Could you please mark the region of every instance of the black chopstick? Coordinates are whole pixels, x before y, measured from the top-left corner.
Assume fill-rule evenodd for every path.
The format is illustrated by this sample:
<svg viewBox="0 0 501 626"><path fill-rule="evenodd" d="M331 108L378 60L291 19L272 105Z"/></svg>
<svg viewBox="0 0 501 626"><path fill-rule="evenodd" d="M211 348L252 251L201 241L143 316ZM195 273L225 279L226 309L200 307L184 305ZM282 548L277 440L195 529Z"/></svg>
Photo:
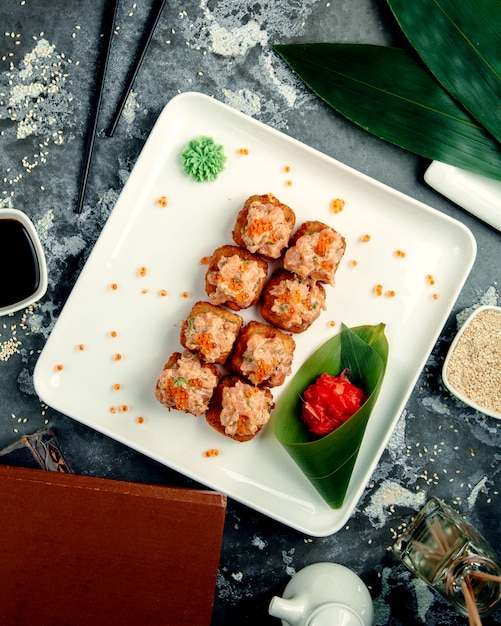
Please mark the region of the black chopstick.
<svg viewBox="0 0 501 626"><path fill-rule="evenodd" d="M94 98L89 127L85 149L84 165L82 171L79 194L76 209L77 214L82 212L88 178L97 129L98 115L103 94L104 80L106 73L110 53L111 43L117 12L118 0L111 0L110 5L105 7L106 23L104 37L101 50L98 77L96 81L97 96Z"/></svg>
<svg viewBox="0 0 501 626"><path fill-rule="evenodd" d="M109 137L113 136L115 130L124 107L146 52L165 4L166 0L157 0L152 8L148 24L140 44L133 64L131 68L125 85L115 112L109 127L106 133Z"/></svg>

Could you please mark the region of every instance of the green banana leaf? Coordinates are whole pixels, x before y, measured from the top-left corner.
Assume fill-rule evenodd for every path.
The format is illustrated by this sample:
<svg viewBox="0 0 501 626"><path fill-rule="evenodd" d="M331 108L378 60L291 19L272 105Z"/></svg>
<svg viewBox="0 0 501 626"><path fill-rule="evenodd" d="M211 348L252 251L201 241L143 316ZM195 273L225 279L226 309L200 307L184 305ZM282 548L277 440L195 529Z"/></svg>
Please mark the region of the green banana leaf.
<svg viewBox="0 0 501 626"><path fill-rule="evenodd" d="M501 4L498 0L401 0L388 0L389 5L405 35L429 69L451 95L455 97L497 140L501 142Z"/></svg>
<svg viewBox="0 0 501 626"><path fill-rule="evenodd" d="M342 331L327 341L308 358L292 379L278 402L273 414L273 420L275 436L331 508L338 508L342 506L367 424L381 388L387 361L389 348L385 333L385 324L374 326L362 326L351 328L342 325ZM312 434L301 419L302 392L324 372L337 376L345 367L350 370L350 381L364 391L367 397L361 408L340 427L328 435L319 437Z"/></svg>
<svg viewBox="0 0 501 626"><path fill-rule="evenodd" d="M403 49L367 44L327 43L298 43L294 44L277 44L272 47L309 88L333 108L371 133L418 155L501 180L501 151L499 143L449 96L418 59Z"/></svg>

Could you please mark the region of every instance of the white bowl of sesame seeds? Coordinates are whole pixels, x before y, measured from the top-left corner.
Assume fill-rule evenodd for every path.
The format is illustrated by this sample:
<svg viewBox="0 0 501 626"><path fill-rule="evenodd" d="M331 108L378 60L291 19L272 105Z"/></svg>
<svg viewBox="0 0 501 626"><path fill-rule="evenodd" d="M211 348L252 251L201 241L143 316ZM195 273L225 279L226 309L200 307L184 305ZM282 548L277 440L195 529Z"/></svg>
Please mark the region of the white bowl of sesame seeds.
<svg viewBox="0 0 501 626"><path fill-rule="evenodd" d="M445 360L442 372L443 382L452 394L464 403L484 414L501 420L501 307L485 305L476 308L459 330L451 345Z"/></svg>

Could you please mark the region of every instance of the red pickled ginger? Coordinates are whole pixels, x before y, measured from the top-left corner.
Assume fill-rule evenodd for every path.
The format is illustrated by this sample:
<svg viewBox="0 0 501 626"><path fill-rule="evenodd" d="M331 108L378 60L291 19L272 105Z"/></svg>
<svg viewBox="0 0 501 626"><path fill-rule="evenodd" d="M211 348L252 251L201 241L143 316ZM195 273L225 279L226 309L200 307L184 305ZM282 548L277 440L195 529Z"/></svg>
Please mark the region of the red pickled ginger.
<svg viewBox="0 0 501 626"><path fill-rule="evenodd" d="M348 378L348 370L343 370L337 377L326 373L321 374L314 383L307 388L303 395L304 400L301 417L311 431L318 435L325 435L335 430L349 419L360 407L364 400L364 395L362 390L351 383Z"/></svg>

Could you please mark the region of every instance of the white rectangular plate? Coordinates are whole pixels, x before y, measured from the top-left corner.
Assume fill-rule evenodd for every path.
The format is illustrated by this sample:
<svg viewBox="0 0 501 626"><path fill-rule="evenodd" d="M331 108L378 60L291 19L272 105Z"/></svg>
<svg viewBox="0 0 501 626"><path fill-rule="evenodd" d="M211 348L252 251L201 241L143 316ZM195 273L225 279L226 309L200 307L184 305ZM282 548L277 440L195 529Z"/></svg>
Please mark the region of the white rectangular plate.
<svg viewBox="0 0 501 626"><path fill-rule="evenodd" d="M310 535L325 536L340 530L352 513L382 453L475 259L475 239L462 224L202 94L186 93L174 98L163 110L39 358L34 376L37 392L46 403L61 412L254 509ZM206 299L204 288L205 267L200 261L221 245L232 242L231 233L237 214L248 196L270 192L295 210L298 225L308 219L326 221L345 236L348 248L337 274L336 287L327 287L327 309L307 332L297 335L293 374L310 353L339 330L342 322L350 326L385 323L391 352L386 377L362 445L343 507L334 511L327 506L274 437L271 422L250 442L238 443L215 432L202 418L164 409L153 396L156 380L171 353L180 349L179 336L180 324L196 301ZM184 173L180 155L189 140L201 135L210 136L225 149L228 159L224 172L213 182L196 182ZM345 200L344 210L334 215L330 202L338 198ZM252 308L243 313L244 319L259 319L259 310ZM215 448L220 455L207 458L203 452ZM382 284L383 296L374 295L375 284ZM156 200L165 195L169 204L162 208ZM141 266L148 270L142 278L138 271ZM273 390L278 400L281 388Z"/></svg>

